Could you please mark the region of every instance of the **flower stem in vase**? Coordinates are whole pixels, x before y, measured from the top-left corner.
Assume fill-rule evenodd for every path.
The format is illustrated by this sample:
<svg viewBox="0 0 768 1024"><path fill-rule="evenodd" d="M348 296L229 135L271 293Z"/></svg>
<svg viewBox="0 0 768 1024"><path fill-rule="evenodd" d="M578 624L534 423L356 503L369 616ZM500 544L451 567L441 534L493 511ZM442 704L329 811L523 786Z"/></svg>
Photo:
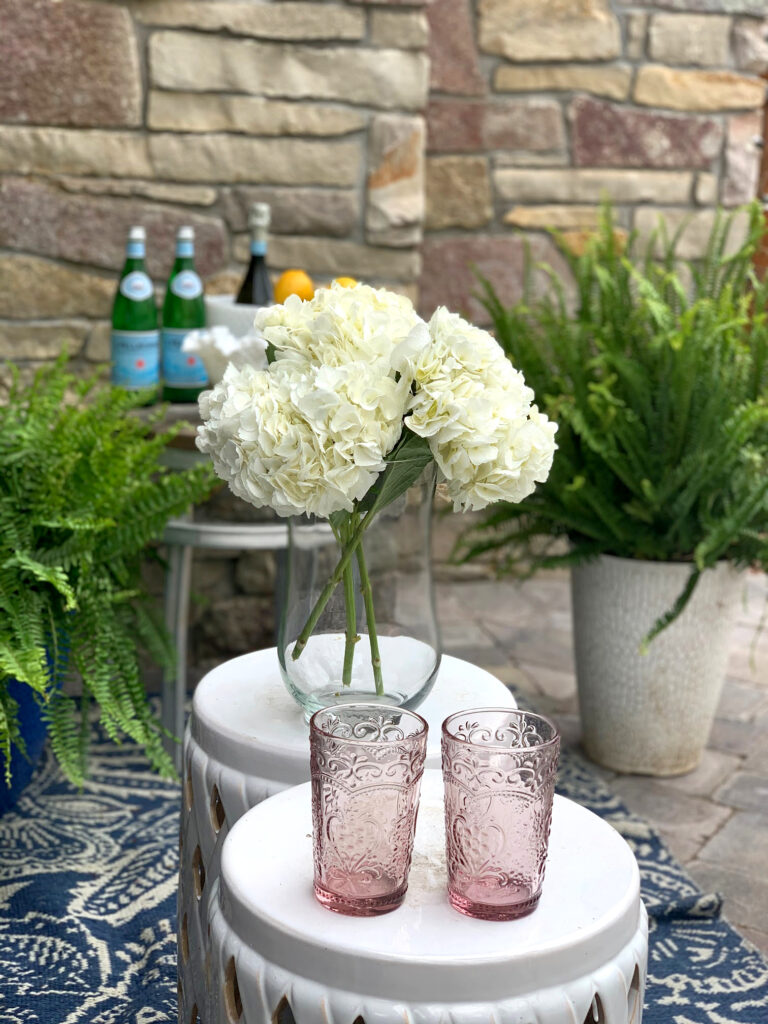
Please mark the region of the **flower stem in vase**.
<svg viewBox="0 0 768 1024"><path fill-rule="evenodd" d="M362 537L363 533L372 520L370 511L361 522L355 528L350 537L349 541L343 548L341 556L329 579L318 598L291 652L291 658L295 661L300 657L321 615L334 591L343 578L344 571L348 566Z"/></svg>
<svg viewBox="0 0 768 1024"><path fill-rule="evenodd" d="M373 593L361 540L357 547L356 554L361 581L361 590L363 595L369 639L376 694L381 697L384 692L381 663L376 626L373 599Z"/></svg>
<svg viewBox="0 0 768 1024"><path fill-rule="evenodd" d="M346 615L346 623L345 646L342 679L343 686L347 687L351 685L354 648L359 638L357 634L356 621L355 596L353 569L352 565L348 563L343 572L343 578Z"/></svg>

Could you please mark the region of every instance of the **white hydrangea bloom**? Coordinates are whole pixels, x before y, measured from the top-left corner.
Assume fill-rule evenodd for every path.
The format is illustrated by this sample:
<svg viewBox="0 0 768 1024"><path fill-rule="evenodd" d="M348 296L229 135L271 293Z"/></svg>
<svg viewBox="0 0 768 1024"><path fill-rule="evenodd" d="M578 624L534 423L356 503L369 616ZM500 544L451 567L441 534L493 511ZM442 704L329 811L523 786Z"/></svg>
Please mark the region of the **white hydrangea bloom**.
<svg viewBox="0 0 768 1024"><path fill-rule="evenodd" d="M212 455L215 469L237 495L256 505L268 505L284 516L307 513L325 516L342 509L351 511L385 469L385 459L402 435L404 416L411 431L427 439L456 510L480 509L497 500L521 501L548 475L554 452L556 426L533 405L534 394L491 336L441 307L427 325L418 317L408 299L386 290L359 285L348 289L337 286L318 290L310 302L295 297L257 313L255 331L275 348L275 361L264 370L250 364L228 367L220 383L199 398L203 423L198 433L198 448Z"/></svg>
<svg viewBox="0 0 768 1024"><path fill-rule="evenodd" d="M437 309L427 328L413 331L399 347L395 357L399 366L413 378L417 389L409 404L408 428L429 441L431 451L445 479L455 510L481 509L498 500L521 501L533 491L536 483L546 480L554 456L556 426L532 404L534 394L488 332L479 329L443 308Z"/></svg>
<svg viewBox="0 0 768 1024"><path fill-rule="evenodd" d="M399 439L410 392L410 377L398 376L391 357L396 346L419 320L407 298L359 285L348 290L338 287L319 290L309 303L293 297L283 305L270 307L257 315L256 329L276 350L276 359L266 370L229 366L219 384L199 398L203 423L198 432L198 448L211 454L217 474L227 481L234 493L255 505L269 505L280 515L314 514L325 516L342 509L352 511L354 501L361 500L385 466L384 459Z"/></svg>
<svg viewBox="0 0 768 1024"><path fill-rule="evenodd" d="M361 284L348 288L334 284L328 288L317 289L312 300L303 301L297 296L290 296L283 305L269 307L257 313L255 327L277 351L277 360L306 360L328 366L340 365L357 360L364 360L370 364L383 361L388 372L391 368L393 347L421 322L409 299L395 293Z"/></svg>

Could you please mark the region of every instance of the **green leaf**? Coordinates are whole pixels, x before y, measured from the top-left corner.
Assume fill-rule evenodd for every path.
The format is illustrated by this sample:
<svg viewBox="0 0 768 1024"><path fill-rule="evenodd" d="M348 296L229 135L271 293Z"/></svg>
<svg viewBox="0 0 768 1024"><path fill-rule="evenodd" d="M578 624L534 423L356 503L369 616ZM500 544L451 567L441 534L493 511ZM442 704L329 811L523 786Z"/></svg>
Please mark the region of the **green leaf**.
<svg viewBox="0 0 768 1024"><path fill-rule="evenodd" d="M372 517L407 491L418 479L427 465L432 461L433 457L427 440L413 433L405 427L400 442L386 458L387 466L359 504L360 511L367 513L368 518Z"/></svg>
<svg viewBox="0 0 768 1024"><path fill-rule="evenodd" d="M37 581L49 583L65 598L65 610L73 610L77 604L76 597L66 573L59 567L52 567L44 565L24 552L20 552L5 561L2 568L6 569L15 566L27 570Z"/></svg>

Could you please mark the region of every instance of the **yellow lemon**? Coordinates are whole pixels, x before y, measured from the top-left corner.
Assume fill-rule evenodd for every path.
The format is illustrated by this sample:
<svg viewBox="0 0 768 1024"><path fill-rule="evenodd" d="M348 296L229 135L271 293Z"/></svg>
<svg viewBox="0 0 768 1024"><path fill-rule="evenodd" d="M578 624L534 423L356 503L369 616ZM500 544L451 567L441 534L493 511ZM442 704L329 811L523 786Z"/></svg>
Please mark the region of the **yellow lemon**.
<svg viewBox="0 0 768 1024"><path fill-rule="evenodd" d="M351 277L346 276L342 276L334 279L337 284L343 287L348 288L354 287L358 284L357 280Z"/></svg>
<svg viewBox="0 0 768 1024"><path fill-rule="evenodd" d="M304 300L311 300L314 295L314 283L307 273L300 269L288 269L281 274L274 287L274 297L276 303L284 303L289 296L295 294Z"/></svg>

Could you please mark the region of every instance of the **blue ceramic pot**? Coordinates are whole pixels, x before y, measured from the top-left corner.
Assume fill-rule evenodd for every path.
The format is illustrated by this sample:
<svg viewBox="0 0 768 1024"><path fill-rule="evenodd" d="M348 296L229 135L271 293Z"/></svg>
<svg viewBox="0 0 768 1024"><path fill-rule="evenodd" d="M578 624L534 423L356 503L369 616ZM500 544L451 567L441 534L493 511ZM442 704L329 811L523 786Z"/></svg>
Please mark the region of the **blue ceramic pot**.
<svg viewBox="0 0 768 1024"><path fill-rule="evenodd" d="M29 686L12 679L8 685L9 695L17 702L21 735L25 739L27 756L23 756L16 747L12 747L11 760L11 787L7 786L5 779L5 758L0 754L0 815L15 806L24 788L30 780L42 753L47 734L47 724L44 720L42 710Z"/></svg>

